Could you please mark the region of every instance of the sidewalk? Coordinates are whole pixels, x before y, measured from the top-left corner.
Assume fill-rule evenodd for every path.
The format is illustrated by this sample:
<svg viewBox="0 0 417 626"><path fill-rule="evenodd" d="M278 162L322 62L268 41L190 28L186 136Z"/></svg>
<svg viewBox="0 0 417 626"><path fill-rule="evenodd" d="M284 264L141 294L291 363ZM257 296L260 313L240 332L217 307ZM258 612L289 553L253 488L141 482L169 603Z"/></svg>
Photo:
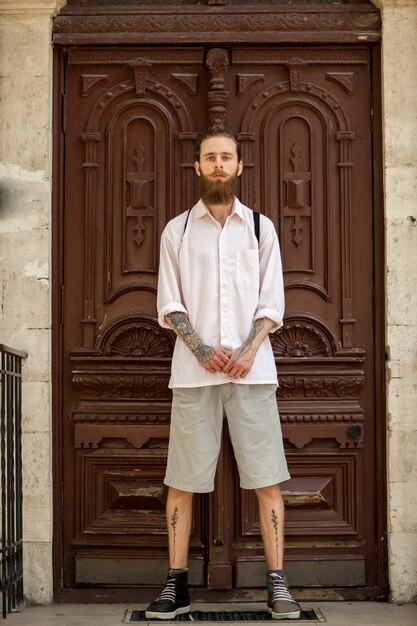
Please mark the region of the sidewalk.
<svg viewBox="0 0 417 626"><path fill-rule="evenodd" d="M146 605L96 604L56 604L49 606L28 607L18 613L7 614L7 620L0 621L5 626L120 626L126 623L125 618L130 610L143 610ZM316 603L302 602L302 609L319 608L324 617L326 626L417 626L417 604L397 605L373 602L322 602ZM224 605L193 604L192 610L218 610L229 608ZM233 610L265 609L265 604L257 604L233 606ZM282 621L273 621L273 624L288 623L318 624L323 622L312 621L304 622L294 620ZM164 621L152 620L151 624L164 624ZM144 626L150 622L128 622L132 624L140 624ZM237 626L239 622L226 622L230 626ZM243 622L249 625L256 623L258 626L263 622ZM216 623L224 625L225 621Z"/></svg>

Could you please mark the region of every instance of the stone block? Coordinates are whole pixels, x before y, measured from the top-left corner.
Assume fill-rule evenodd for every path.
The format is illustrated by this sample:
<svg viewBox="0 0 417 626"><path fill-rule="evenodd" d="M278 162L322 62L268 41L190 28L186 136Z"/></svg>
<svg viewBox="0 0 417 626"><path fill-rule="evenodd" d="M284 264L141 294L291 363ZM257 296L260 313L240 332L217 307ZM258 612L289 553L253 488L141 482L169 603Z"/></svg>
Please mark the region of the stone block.
<svg viewBox="0 0 417 626"><path fill-rule="evenodd" d="M51 18L47 15L17 16L3 15L0 20L1 41L0 48L0 88L2 95L0 102L0 161L14 163L29 170L48 170L49 164L51 73L52 50L51 41Z"/></svg>
<svg viewBox="0 0 417 626"><path fill-rule="evenodd" d="M22 442L22 462L23 484L23 493L24 497L29 491L32 495L41 494L51 490L52 481L51 458L51 437L49 433L23 433Z"/></svg>
<svg viewBox="0 0 417 626"><path fill-rule="evenodd" d="M6 234L0 234L0 247L1 252L0 261L7 258L7 263L0 263L0 279L4 280L8 279L31 277L40 278L48 277L49 273L49 268L50 246L49 242L50 234L46 229L35 229L31 231L24 230Z"/></svg>
<svg viewBox="0 0 417 626"><path fill-rule="evenodd" d="M386 341L388 356L387 371L390 378L402 378L417 377L417 325L409 326L389 324L386 331Z"/></svg>
<svg viewBox="0 0 417 626"><path fill-rule="evenodd" d="M12 233L20 231L32 231L36 229L46 229L50 226L51 218L51 189L49 180L38 180L44 175L40 173L34 174L16 166L3 164L0 167L0 176L1 180L0 187L0 233Z"/></svg>
<svg viewBox="0 0 417 626"><path fill-rule="evenodd" d="M398 114L398 117L391 116L385 127L385 165L388 169L392 166L398 167L402 165L406 167L413 167L416 158L417 126L417 117L408 117Z"/></svg>
<svg viewBox="0 0 417 626"><path fill-rule="evenodd" d="M411 602L416 592L417 584L417 534L413 533L389 533L388 537L389 567L389 582L391 590L390 600L397 603Z"/></svg>
<svg viewBox="0 0 417 626"><path fill-rule="evenodd" d="M14 347L27 353L27 357L23 360L23 382L49 382L50 378L51 342L51 331L49 328L41 329L17 329L6 327L4 331L6 338L6 343Z"/></svg>
<svg viewBox="0 0 417 626"><path fill-rule="evenodd" d="M417 426L416 412L417 400L417 379L411 378L392 378L389 383L387 390L388 429L392 431L399 431L416 430Z"/></svg>
<svg viewBox="0 0 417 626"><path fill-rule="evenodd" d="M396 482L389 484L389 504L388 508L389 514L389 532L394 533L415 533L417 536L417 482Z"/></svg>
<svg viewBox="0 0 417 626"><path fill-rule="evenodd" d="M398 271L408 272L417 268L417 220L415 224L409 216L413 216L417 219L417 208L414 201L413 207L414 211L403 211L408 215L402 218L388 219L386 222L386 259L387 272ZM416 198L417 196L417 186L416 188ZM390 294L389 288L387 293ZM417 171L416 173L416 181L417 179Z"/></svg>
<svg viewBox="0 0 417 626"><path fill-rule="evenodd" d="M385 171L385 215L388 221L387 226L387 239L389 240L391 236L390 231L395 228L395 235L402 239L413 236L417 238L417 226L413 226L413 222L408 217L413 214L417 219L415 198L417 197L417 166L404 166L400 167L388 167ZM405 227L400 231L401 226Z"/></svg>
<svg viewBox="0 0 417 626"><path fill-rule="evenodd" d="M25 597L30 603L37 604L50 604L53 600L53 579L52 542L24 542L23 548L24 580L24 593Z"/></svg>
<svg viewBox="0 0 417 626"><path fill-rule="evenodd" d="M49 382L28 382L24 381L22 387L22 429L23 433L51 433L51 390Z"/></svg>
<svg viewBox="0 0 417 626"><path fill-rule="evenodd" d="M386 277L387 281L386 286L387 297L386 302L386 317L388 325L400 325L404 327L408 327L415 326L416 321L414 315L417 310L417 270L410 267L405 271L388 271Z"/></svg>
<svg viewBox="0 0 417 626"><path fill-rule="evenodd" d="M4 281L3 298L2 302L4 319L19 329L50 328L50 301L49 278L40 278L14 279L9 279Z"/></svg>
<svg viewBox="0 0 417 626"><path fill-rule="evenodd" d="M25 542L52 542L52 496L50 488L46 488L40 491L32 492L32 490L26 490L24 494L23 503L23 536Z"/></svg>
<svg viewBox="0 0 417 626"><path fill-rule="evenodd" d="M398 430L392 431L388 431L387 452L388 462L388 483L394 483L403 482L412 484L417 482L417 465L415 459L415 451L417 447L417 424L416 429L403 431Z"/></svg>

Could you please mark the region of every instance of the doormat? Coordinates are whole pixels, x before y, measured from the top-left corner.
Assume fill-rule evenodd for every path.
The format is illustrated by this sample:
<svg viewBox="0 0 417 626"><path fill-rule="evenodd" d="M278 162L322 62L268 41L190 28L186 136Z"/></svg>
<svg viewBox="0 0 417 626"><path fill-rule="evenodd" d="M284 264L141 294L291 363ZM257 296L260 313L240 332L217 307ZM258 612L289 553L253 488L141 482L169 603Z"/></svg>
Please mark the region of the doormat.
<svg viewBox="0 0 417 626"><path fill-rule="evenodd" d="M127 610L124 623L130 624L140 622L153 622L157 623L178 622L227 622L244 621L248 622L263 621L278 623L312 622L324 623L326 621L322 613L319 609L301 610L300 618L279 620L272 619L271 614L266 611L247 610L233 611L192 611L187 614L178 615L174 619L170 620L149 619L145 617L145 611L141 610Z"/></svg>

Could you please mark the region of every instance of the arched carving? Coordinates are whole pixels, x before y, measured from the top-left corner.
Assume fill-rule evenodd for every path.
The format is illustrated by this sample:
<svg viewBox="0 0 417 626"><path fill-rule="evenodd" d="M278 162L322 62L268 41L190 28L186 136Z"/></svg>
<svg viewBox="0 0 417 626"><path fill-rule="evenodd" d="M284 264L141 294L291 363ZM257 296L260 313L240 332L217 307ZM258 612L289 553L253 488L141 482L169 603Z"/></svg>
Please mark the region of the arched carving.
<svg viewBox="0 0 417 626"><path fill-rule="evenodd" d="M106 331L99 341L99 349L105 356L138 357L156 358L161 357L171 357L173 351L175 340L175 336L171 333L161 328L156 319L149 317L132 317L132 318L120 320Z"/></svg>
<svg viewBox="0 0 417 626"><path fill-rule="evenodd" d="M325 198L330 198L330 191L326 167L328 152L329 137L339 144L339 160L336 164L339 189L341 230L340 247L340 255L343 260L340 284L341 288L340 298L341 310L340 321L343 348L348 349L353 348L353 327L355 323L352 306L352 248L351 221L352 173L351 144L356 138L344 109L334 95L320 85L307 81L299 81L301 71L296 57L287 61L290 73L292 66L298 68L298 75L291 81L280 81L258 94L249 106L243 120L239 137L241 141L243 154L248 155L249 163L253 162L253 148L252 133L267 134L275 123L277 112L281 109L295 105L314 111L319 124L324 128L322 134L316 132L311 134L315 142L321 141L321 146L317 145L323 156L315 161L323 166L322 178L326 181ZM322 250L327 250L328 260L322 259L322 285L316 280L299 280L297 276L298 266L294 265L296 278L290 281L292 287L309 288L319 292L325 300L329 301L333 299L330 269L332 265L331 257L333 248L329 239L330 227L321 230L327 234ZM252 207L255 198L246 197L247 190L250 195L255 187L253 168L247 168L242 177L243 202ZM296 260L301 259L303 274L312 276L316 273L313 260L308 267L305 247L296 254ZM329 200L323 208L323 219L329 221L331 216ZM317 247L312 248L312 238L310 244L311 250L310 255L317 252ZM268 189L269 181L263 181L262 189ZM302 181L297 183L301 194L302 188ZM311 220L315 209L312 206ZM315 185L313 176L310 184ZM305 258L300 255L304 251Z"/></svg>
<svg viewBox="0 0 417 626"><path fill-rule="evenodd" d="M321 323L315 320L313 321L309 318L304 319L298 316L295 316L286 320L281 328L271 336L271 342L275 356L283 358L327 357L334 356L337 352L336 343L329 329L325 328Z"/></svg>

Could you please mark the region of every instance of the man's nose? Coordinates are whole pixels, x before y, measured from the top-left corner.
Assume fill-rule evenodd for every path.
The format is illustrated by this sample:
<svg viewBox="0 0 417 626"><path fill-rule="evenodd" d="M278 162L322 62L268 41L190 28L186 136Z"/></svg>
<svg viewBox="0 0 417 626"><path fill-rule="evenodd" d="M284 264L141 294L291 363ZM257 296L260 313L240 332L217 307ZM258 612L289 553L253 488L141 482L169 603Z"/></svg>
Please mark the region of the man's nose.
<svg viewBox="0 0 417 626"><path fill-rule="evenodd" d="M218 157L217 157L215 161L215 165L216 169L223 169L223 163L220 156Z"/></svg>

